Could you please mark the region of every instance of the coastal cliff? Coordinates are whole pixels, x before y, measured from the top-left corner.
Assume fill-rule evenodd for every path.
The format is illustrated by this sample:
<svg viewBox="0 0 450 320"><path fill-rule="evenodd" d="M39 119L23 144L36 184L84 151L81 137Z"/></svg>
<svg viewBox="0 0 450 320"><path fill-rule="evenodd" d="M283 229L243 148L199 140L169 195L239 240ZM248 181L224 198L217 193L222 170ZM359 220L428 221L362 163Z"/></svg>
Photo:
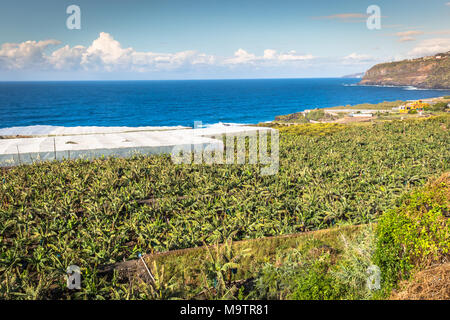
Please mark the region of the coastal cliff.
<svg viewBox="0 0 450 320"><path fill-rule="evenodd" d="M367 71L359 84L364 85L382 85L405 86L412 86L420 88L437 89L446 89L450 88L450 50L449 52L421 58L378 64Z"/></svg>

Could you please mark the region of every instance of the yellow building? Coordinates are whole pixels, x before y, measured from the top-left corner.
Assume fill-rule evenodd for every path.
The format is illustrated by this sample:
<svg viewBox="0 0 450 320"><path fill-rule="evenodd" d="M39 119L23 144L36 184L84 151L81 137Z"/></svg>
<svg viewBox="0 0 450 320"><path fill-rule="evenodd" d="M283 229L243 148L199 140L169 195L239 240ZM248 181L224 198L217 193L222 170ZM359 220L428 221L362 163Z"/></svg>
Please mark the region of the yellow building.
<svg viewBox="0 0 450 320"><path fill-rule="evenodd" d="M411 103L406 104L399 107L399 112L402 113L407 113L413 110L417 110L415 111L420 112L422 111L427 107L430 105L421 101L423 100L418 100L420 101L415 101Z"/></svg>

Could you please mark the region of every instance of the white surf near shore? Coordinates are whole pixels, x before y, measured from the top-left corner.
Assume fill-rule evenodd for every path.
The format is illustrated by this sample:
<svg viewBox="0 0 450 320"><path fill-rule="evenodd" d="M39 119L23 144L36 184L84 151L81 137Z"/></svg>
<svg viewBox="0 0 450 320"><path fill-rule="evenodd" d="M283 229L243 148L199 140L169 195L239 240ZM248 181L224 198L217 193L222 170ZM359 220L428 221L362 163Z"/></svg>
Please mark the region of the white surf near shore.
<svg viewBox="0 0 450 320"><path fill-rule="evenodd" d="M428 88L419 88L414 86L406 85L386 85L366 84L361 84L355 83L357 84L343 84L343 86L348 86L353 87L351 86L371 87L390 88L401 88L404 90L409 91L413 90L432 91L447 91L450 89Z"/></svg>

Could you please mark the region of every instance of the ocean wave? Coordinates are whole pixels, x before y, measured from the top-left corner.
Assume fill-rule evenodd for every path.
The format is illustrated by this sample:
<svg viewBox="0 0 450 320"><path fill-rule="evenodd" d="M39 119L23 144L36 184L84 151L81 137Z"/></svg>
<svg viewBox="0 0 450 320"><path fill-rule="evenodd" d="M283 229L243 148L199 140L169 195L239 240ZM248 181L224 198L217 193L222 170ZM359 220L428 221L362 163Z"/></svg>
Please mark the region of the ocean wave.
<svg viewBox="0 0 450 320"><path fill-rule="evenodd" d="M447 91L450 89L436 89L438 88L434 89L423 88L419 88L412 86L408 86L403 88L405 89L403 90L418 90L425 91L429 90L434 91Z"/></svg>
<svg viewBox="0 0 450 320"><path fill-rule="evenodd" d="M403 88L405 90L425 90L427 89L422 89L412 86L408 86Z"/></svg>

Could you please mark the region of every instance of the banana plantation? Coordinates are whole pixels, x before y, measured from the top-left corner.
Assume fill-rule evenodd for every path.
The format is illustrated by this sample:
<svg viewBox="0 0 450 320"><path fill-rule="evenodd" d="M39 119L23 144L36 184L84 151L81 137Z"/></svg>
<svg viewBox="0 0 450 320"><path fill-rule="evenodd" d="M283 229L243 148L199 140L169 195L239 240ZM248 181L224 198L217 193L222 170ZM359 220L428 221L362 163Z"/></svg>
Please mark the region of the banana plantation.
<svg viewBox="0 0 450 320"><path fill-rule="evenodd" d="M225 242L292 234L346 225L357 225L376 222L381 213L397 205L402 195L423 184L430 178L450 170L450 115L418 120L392 121L342 125L315 124L280 127L280 161L278 174L271 176L261 176L259 165L199 165L173 164L169 155L120 159L116 158L51 162L0 169L0 295L1 299L91 298L98 299L121 298L142 298L142 290L129 285L119 286L115 278L107 278L98 274L98 269L106 265L139 258L139 254L147 254ZM83 288L75 293L67 291L63 275L69 265L77 265L82 269Z"/></svg>

